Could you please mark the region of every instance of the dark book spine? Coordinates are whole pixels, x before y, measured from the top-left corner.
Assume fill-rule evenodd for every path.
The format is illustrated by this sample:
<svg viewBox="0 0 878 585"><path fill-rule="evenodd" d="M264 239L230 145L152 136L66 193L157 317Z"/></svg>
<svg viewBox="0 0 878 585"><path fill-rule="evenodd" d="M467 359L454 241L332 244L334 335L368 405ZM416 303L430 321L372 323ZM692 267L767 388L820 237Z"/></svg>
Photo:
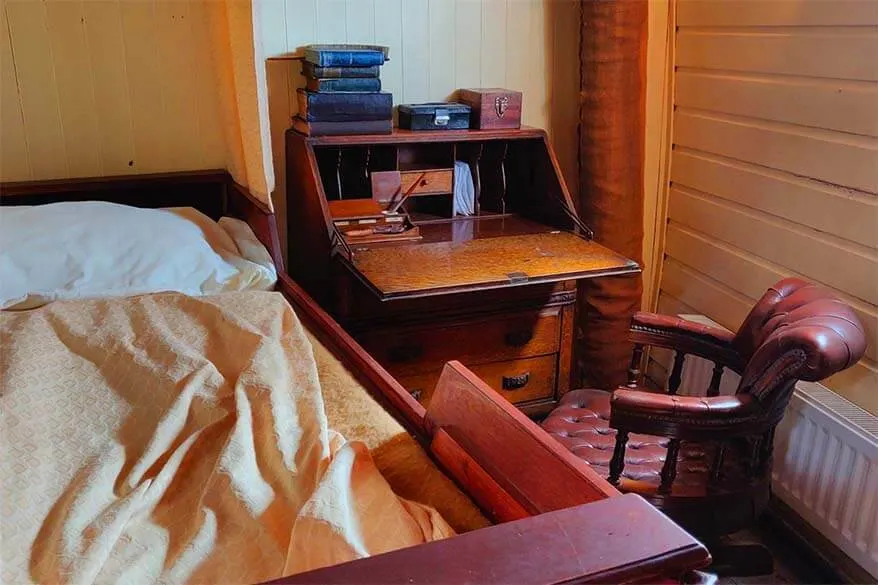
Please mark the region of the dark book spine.
<svg viewBox="0 0 878 585"><path fill-rule="evenodd" d="M392 120L333 122L309 122L296 115L293 119L293 129L303 134L311 136L346 135L367 134L388 134L392 133Z"/></svg>
<svg viewBox="0 0 878 585"><path fill-rule="evenodd" d="M388 120L392 118L392 93L366 93L362 92L340 93L323 93L311 92L299 89L297 93L299 108L299 116L310 122L319 121L334 122L347 121Z"/></svg>
<svg viewBox="0 0 878 585"><path fill-rule="evenodd" d="M318 92L377 92L381 90L381 84L380 79L374 78L355 78L333 79L306 78L306 87L310 90Z"/></svg>
<svg viewBox="0 0 878 585"><path fill-rule="evenodd" d="M302 71L303 75L315 78L378 78L380 74L380 67L376 65L363 67L321 67L306 61L302 61Z"/></svg>
<svg viewBox="0 0 878 585"><path fill-rule="evenodd" d="M385 62L384 52L375 50L339 50L317 49L307 49L305 52L305 59L314 64L323 67L341 67L381 65Z"/></svg>

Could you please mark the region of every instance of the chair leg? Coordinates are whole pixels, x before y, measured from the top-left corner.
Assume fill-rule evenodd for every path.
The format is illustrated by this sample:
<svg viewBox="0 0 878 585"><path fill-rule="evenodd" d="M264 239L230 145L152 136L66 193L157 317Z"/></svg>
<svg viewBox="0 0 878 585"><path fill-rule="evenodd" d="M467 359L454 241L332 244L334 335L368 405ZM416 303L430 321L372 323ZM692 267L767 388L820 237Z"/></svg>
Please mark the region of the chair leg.
<svg viewBox="0 0 878 585"><path fill-rule="evenodd" d="M722 576L735 576L744 577L768 575L772 574L774 570L774 560L769 550L761 544L755 543L731 543L726 540L722 540L716 543L708 544L708 548L713 558L713 562L706 571Z"/></svg>

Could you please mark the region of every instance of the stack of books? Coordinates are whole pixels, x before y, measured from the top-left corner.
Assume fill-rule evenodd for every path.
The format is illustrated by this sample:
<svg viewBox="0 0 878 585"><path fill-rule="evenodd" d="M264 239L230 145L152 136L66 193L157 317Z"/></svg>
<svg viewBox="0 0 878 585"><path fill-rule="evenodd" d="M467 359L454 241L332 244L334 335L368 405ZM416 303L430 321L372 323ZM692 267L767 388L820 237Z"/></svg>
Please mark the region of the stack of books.
<svg viewBox="0 0 878 585"><path fill-rule="evenodd" d="M310 45L305 47L302 71L305 78L305 88L297 89L298 115L293 118L293 129L307 135L390 134L392 130L392 93L381 92L380 68L388 57L388 49L384 47L364 45Z"/></svg>

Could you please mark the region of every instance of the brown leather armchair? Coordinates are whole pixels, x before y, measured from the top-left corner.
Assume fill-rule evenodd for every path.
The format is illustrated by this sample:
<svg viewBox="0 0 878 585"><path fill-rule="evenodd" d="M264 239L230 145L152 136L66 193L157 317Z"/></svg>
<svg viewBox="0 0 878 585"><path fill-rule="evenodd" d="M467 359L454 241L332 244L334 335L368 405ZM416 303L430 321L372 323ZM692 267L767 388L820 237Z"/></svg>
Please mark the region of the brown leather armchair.
<svg viewBox="0 0 878 585"><path fill-rule="evenodd" d="M819 381L854 364L864 355L866 340L863 329L852 310L824 289L796 278L786 278L767 291L750 313L736 334L667 316L638 312L631 323L630 338L635 345L627 386L610 393L601 390L585 389L569 392L541 426L574 453L602 472L623 491L639 493L710 546L721 536L748 527L768 503L774 433L798 380ZM676 351L666 394L644 389L639 371L644 345L665 347ZM704 396L676 396L686 354L698 355L714 362L713 376ZM734 396L718 395L724 367L742 375ZM757 560L756 574L768 568ZM722 559L722 552L712 548L715 558Z"/></svg>

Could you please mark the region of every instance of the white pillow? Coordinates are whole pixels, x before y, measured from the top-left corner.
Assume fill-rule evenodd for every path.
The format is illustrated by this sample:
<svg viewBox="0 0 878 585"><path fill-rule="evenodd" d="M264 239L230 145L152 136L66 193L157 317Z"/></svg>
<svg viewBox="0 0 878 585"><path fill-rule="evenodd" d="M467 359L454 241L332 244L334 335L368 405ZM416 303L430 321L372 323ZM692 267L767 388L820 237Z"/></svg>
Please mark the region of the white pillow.
<svg viewBox="0 0 878 585"><path fill-rule="evenodd" d="M47 205L0 207L0 309L28 309L59 299L127 296L166 291L174 291L196 296L243 290L271 290L276 280L276 271L267 252L244 222L224 217L219 224L192 208L144 209L104 202L64 202Z"/></svg>

